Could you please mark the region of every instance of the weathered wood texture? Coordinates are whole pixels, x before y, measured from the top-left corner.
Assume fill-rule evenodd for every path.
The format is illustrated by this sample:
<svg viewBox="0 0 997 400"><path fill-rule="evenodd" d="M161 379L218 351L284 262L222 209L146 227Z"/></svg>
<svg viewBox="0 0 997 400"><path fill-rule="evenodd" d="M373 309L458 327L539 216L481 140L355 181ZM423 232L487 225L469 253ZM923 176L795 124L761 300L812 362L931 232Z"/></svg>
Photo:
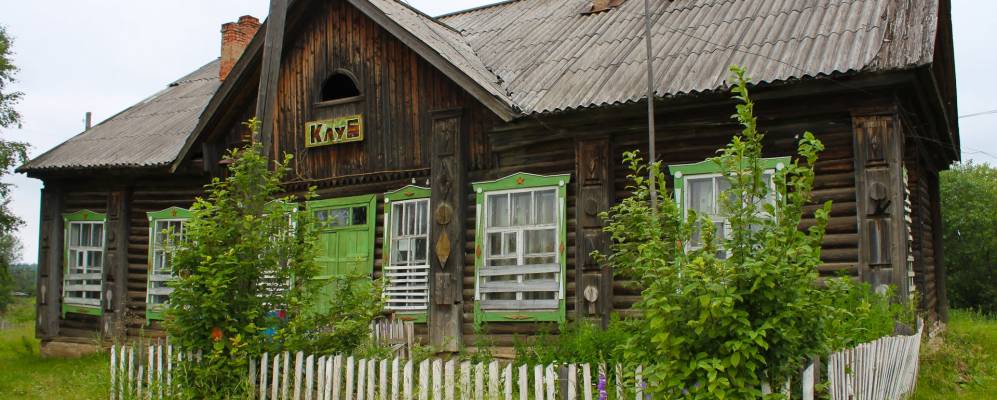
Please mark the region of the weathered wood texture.
<svg viewBox="0 0 997 400"><path fill-rule="evenodd" d="M38 271L37 285L36 322L36 336L43 339L49 339L59 335L59 311L61 295L62 263L61 249L63 241L61 212L63 199L61 186L55 182L47 182L41 193Z"/></svg>
<svg viewBox="0 0 997 400"><path fill-rule="evenodd" d="M479 103L361 12L343 2L321 2L289 30L278 87L276 126L276 146L278 154L285 152L295 155L293 178L298 181L317 180L390 171L404 171L429 167L432 142L428 116L431 111L463 107L468 122L466 137L469 152L468 165L477 168L490 166L484 131L496 118ZM363 113L365 140L358 142L305 149L304 124L309 121L356 114ZM326 79L341 69L348 71L357 78L362 100L333 106L315 106L321 99L321 89Z"/></svg>
<svg viewBox="0 0 997 400"><path fill-rule="evenodd" d="M460 109L432 114L430 133L432 140L432 196L430 205L432 217L430 223L430 268L429 279L430 289L429 322L430 344L441 351L457 352L461 349L461 325L462 321L461 298L465 221L460 215L460 211L466 209L466 198L460 189L468 186L466 168L468 162L464 121Z"/></svg>

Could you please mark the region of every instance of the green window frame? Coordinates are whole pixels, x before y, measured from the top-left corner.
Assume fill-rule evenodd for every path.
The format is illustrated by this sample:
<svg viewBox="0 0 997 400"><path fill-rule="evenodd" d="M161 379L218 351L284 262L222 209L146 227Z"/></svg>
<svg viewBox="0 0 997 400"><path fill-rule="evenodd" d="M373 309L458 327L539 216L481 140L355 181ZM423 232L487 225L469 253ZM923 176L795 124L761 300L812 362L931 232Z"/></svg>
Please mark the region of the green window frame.
<svg viewBox="0 0 997 400"><path fill-rule="evenodd" d="M387 310L394 311L402 319L422 323L426 322L430 295L429 288L430 254L430 189L414 185L410 185L384 194L385 207L382 258L382 272L386 279L384 294Z"/></svg>
<svg viewBox="0 0 997 400"><path fill-rule="evenodd" d="M62 302L61 310L63 318L68 313L74 313L98 316L102 315L102 308L106 245L106 215L88 210L83 210L63 215L65 233Z"/></svg>
<svg viewBox="0 0 997 400"><path fill-rule="evenodd" d="M676 203L686 216L691 208L700 214L709 217L715 226L715 231L718 237L729 237L729 223L720 210L719 197L720 193L729 188L729 182L722 176L722 167L712 160L707 160L696 163L669 165L669 171L673 178L674 186L674 194ZM768 180L769 185L774 185L772 177L776 171L781 170L791 162L791 157L760 158L760 166L770 178ZM701 246L696 241L698 236L695 232L687 247L693 250ZM719 256L723 257L727 254L721 250ZM698 199L699 203L695 205L694 198ZM707 194L702 196L697 194Z"/></svg>
<svg viewBox="0 0 997 400"><path fill-rule="evenodd" d="M191 212L187 209L176 207L171 207L164 210L146 213L149 223L149 236L148 265L146 295L146 322L150 324L152 320L163 320L168 306L168 299L173 290L167 284L175 278L170 265L170 257L173 250L170 243L167 243L167 231L179 235L182 241L186 222L191 218Z"/></svg>
<svg viewBox="0 0 997 400"><path fill-rule="evenodd" d="M472 184L476 197L475 276L474 316L476 325L489 322L565 321L567 228L566 223L566 193L571 174L541 175L525 173L518 173L496 180ZM527 213L515 213L516 209L530 211Z"/></svg>
<svg viewBox="0 0 997 400"><path fill-rule="evenodd" d="M320 235L328 233L355 230L362 228L368 244L364 252L365 261L363 263L362 268L372 279L375 253L376 221L376 204L377 196L373 194L347 197L335 198L311 201L307 203L307 211L315 215ZM319 281L326 281L331 279L336 275L320 273L312 278ZM327 300L335 294L328 287L322 296ZM323 311L324 306L317 304L316 310ZM363 223L358 223L362 212ZM328 254L319 254L320 259Z"/></svg>

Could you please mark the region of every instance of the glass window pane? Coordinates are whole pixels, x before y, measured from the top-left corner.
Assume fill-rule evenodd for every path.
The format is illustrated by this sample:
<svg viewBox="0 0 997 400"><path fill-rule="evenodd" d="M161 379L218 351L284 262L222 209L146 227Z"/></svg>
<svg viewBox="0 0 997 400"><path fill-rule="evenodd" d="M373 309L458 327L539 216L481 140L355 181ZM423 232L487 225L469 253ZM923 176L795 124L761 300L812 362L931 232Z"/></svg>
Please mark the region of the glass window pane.
<svg viewBox="0 0 997 400"><path fill-rule="evenodd" d="M81 236L79 242L81 246L90 246L90 240L92 232L89 224L81 224Z"/></svg>
<svg viewBox="0 0 997 400"><path fill-rule="evenodd" d="M103 247L103 223L99 224L93 224L92 246L95 247Z"/></svg>
<svg viewBox="0 0 997 400"><path fill-rule="evenodd" d="M489 258L487 264L489 266L514 266L518 265L517 261L514 257L512 258Z"/></svg>
<svg viewBox="0 0 997 400"><path fill-rule="evenodd" d="M518 226L527 225L531 223L531 210L532 192L524 192L520 193L512 193L512 226Z"/></svg>
<svg viewBox="0 0 997 400"><path fill-rule="evenodd" d="M555 253L555 236L556 232L555 229L547 229L545 230L534 230L526 231L526 248L527 254L532 254Z"/></svg>
<svg viewBox="0 0 997 400"><path fill-rule="evenodd" d="M392 234L395 236L401 235L403 231L404 222L404 204L399 204L397 203L392 205L392 215L391 219L392 229Z"/></svg>
<svg viewBox="0 0 997 400"><path fill-rule="evenodd" d="M546 256L529 256L525 257L525 265L535 265L550 264L554 264L558 262L555 255L548 255Z"/></svg>
<svg viewBox="0 0 997 400"><path fill-rule="evenodd" d="M514 255L517 253L518 243L517 236L516 232L504 232L505 250L506 255Z"/></svg>
<svg viewBox="0 0 997 400"><path fill-rule="evenodd" d="M350 218L350 209L346 208L339 209L327 210L328 215L326 223L326 226L331 227L336 227L347 226L349 222Z"/></svg>
<svg viewBox="0 0 997 400"><path fill-rule="evenodd" d="M405 210L406 214L405 219L405 227L404 234L411 235L416 233L416 221L418 217L415 203L410 202L405 204Z"/></svg>
<svg viewBox="0 0 997 400"><path fill-rule="evenodd" d="M79 246L80 244L81 228L81 224L77 223L70 223L70 246Z"/></svg>
<svg viewBox="0 0 997 400"><path fill-rule="evenodd" d="M703 213L711 215L714 214L713 203L714 199L713 188L713 182L712 178L702 178L698 179L690 179L687 181L688 185L689 208L699 213Z"/></svg>
<svg viewBox="0 0 997 400"><path fill-rule="evenodd" d="M354 207L352 210L352 225L367 225L367 207Z"/></svg>
<svg viewBox="0 0 997 400"><path fill-rule="evenodd" d="M416 234L424 235L428 234L428 223L429 203L429 199L417 202L417 214L419 223L417 225L418 228Z"/></svg>
<svg viewBox="0 0 997 400"><path fill-rule="evenodd" d="M96 251L92 251L94 252L90 252L90 267L91 272L100 272L102 265L102 252Z"/></svg>
<svg viewBox="0 0 997 400"><path fill-rule="evenodd" d="M727 193L731 205L738 204L736 202L738 196L730 190L732 186L730 182L727 178L721 176L716 178L717 187L717 191L716 195L717 199L717 206L719 213L724 215L728 214L730 210L727 208L722 199L723 194Z"/></svg>
<svg viewBox="0 0 997 400"><path fill-rule="evenodd" d="M502 242L502 233L490 233L488 236L488 254L492 256L499 256L503 255Z"/></svg>
<svg viewBox="0 0 997 400"><path fill-rule="evenodd" d="M412 239L413 243L413 254L414 252L413 260L414 264L421 265L426 264L427 256L427 240L424 236L420 238Z"/></svg>
<svg viewBox="0 0 997 400"><path fill-rule="evenodd" d="M509 226L509 212L508 208L509 204L508 194L500 194L498 195L489 195L487 204L488 216L488 227L504 227Z"/></svg>
<svg viewBox="0 0 997 400"><path fill-rule="evenodd" d="M535 210L536 216L536 224L552 224L556 223L556 211L557 199L556 190L545 190L541 191L537 191L535 196L536 202Z"/></svg>

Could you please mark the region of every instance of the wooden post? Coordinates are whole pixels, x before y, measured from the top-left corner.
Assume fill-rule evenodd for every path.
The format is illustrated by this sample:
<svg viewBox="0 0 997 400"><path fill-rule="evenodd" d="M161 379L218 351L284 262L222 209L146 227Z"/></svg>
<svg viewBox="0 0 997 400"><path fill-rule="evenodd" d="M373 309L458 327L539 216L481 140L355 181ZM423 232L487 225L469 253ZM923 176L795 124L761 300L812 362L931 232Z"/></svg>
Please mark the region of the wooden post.
<svg viewBox="0 0 997 400"><path fill-rule="evenodd" d="M948 322L948 301L946 289L947 272L944 261L943 229L941 211L941 203L939 183L939 176L936 174L931 174L928 178L930 207L932 230L932 243L934 262L935 273L934 276L935 282L936 308L938 319L943 322Z"/></svg>
<svg viewBox="0 0 997 400"><path fill-rule="evenodd" d="M907 270L907 237L904 220L903 161L903 134L894 109L856 112L852 115L854 138L856 193L859 239L859 277L876 288L882 285L895 285L898 299L907 301L909 292Z"/></svg>
<svg viewBox="0 0 997 400"><path fill-rule="evenodd" d="M432 224L430 230L430 295L429 318L430 345L442 352L457 352L461 347L462 299L462 275L464 264L466 193L467 184L466 177L467 156L464 124L461 117L462 111L458 109L431 113L430 130L432 136L431 187Z"/></svg>
<svg viewBox="0 0 997 400"><path fill-rule="evenodd" d="M262 123L256 137L253 138L254 142L259 142L262 146L262 152L265 157L269 157L273 151L274 143L273 137L277 90L281 61L288 4L288 0L271 0L269 17L267 19L261 71L256 109L256 116Z"/></svg>
<svg viewBox="0 0 997 400"><path fill-rule="evenodd" d="M62 191L58 183L47 180L41 194L39 245L39 261L37 285L36 326L36 336L44 340L59 336L60 305L63 259L63 242L64 238L62 217L63 197Z"/></svg>
<svg viewBox="0 0 997 400"><path fill-rule="evenodd" d="M613 197L611 165L610 142L608 138L595 138L593 139L579 139L576 143L576 201L575 214L576 222L575 288L575 310L578 319L591 318L599 318L603 327L607 326L612 307L612 272L600 266L589 254L593 251L607 252L608 248L608 238L602 230L603 223L597 214L608 209Z"/></svg>
<svg viewBox="0 0 997 400"><path fill-rule="evenodd" d="M106 233L107 253L104 273L106 285L104 291L103 333L105 337L113 337L124 336L126 327L128 299L127 293L128 267L128 250L130 199L130 194L127 187L120 187L112 189L107 198L107 208Z"/></svg>

